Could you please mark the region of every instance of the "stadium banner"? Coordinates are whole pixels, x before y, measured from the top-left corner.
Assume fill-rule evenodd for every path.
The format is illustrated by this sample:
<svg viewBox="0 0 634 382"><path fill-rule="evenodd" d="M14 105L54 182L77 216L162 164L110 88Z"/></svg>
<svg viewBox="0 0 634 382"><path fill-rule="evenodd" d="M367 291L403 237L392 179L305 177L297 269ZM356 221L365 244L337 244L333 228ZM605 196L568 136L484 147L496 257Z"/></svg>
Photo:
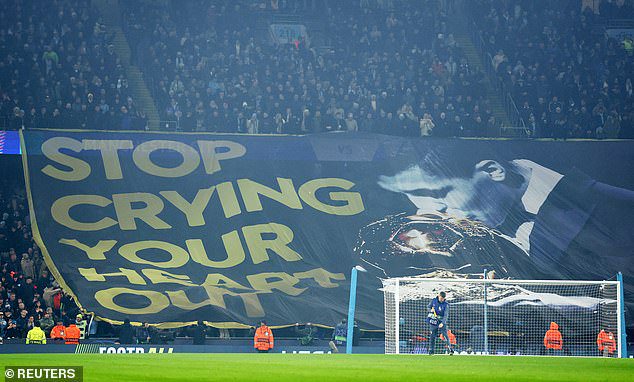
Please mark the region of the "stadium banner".
<svg viewBox="0 0 634 382"><path fill-rule="evenodd" d="M308 136L238 135L42 130L23 131L22 152L34 236L52 272L66 290L72 293L82 308L116 324L127 318L164 327L184 326L202 320L215 327L250 327L263 318L272 328L306 322L330 327L347 315L350 269L356 265L367 271L359 273L356 319L362 329L381 329L384 324L381 279L388 277L480 277L485 267L499 278L546 279L611 279L620 270L625 276L626 302L631 305L634 288L634 145L632 141L532 141L405 138L370 134L331 133ZM597 309L592 305L575 306L575 299L548 300L541 295L521 294L512 303L545 307L550 321L559 309Z"/></svg>
<svg viewBox="0 0 634 382"><path fill-rule="evenodd" d="M275 43L280 44L293 44L300 41L308 41L308 36L306 27L302 24L270 24L270 33Z"/></svg>

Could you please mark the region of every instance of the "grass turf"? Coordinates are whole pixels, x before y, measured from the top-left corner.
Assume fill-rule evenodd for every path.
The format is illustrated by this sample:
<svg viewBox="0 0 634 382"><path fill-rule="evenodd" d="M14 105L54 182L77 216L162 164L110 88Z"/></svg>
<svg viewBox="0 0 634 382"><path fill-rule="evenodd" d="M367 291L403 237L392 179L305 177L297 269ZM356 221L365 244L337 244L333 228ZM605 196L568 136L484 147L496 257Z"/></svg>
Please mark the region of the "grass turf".
<svg viewBox="0 0 634 382"><path fill-rule="evenodd" d="M470 381L621 381L634 380L634 360L628 359L522 357L445 356L405 355L309 355L287 354L64 354L2 354L0 358L0 366L4 371L4 366L84 366L84 381L115 381L120 382L135 381L244 381L355 381L415 381L419 380Z"/></svg>

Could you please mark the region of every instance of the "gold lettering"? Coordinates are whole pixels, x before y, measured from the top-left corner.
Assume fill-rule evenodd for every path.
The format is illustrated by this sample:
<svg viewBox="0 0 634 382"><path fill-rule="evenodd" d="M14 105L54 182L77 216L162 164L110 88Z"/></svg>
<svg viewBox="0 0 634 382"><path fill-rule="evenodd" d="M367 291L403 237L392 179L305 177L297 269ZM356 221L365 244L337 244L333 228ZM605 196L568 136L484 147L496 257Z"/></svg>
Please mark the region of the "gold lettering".
<svg viewBox="0 0 634 382"><path fill-rule="evenodd" d="M201 286L206 286L221 287L231 289L236 289L251 290L251 288L246 287L226 276L218 273L208 274L205 280Z"/></svg>
<svg viewBox="0 0 634 382"><path fill-rule="evenodd" d="M297 272L292 275L299 279L314 279L316 283L320 286L324 288L335 288L341 285L340 284L334 283L330 280L346 280L344 273L332 273L322 268L316 268L311 270L302 272Z"/></svg>
<svg viewBox="0 0 634 382"><path fill-rule="evenodd" d="M264 316L264 310L256 293L238 293L222 288L207 286L203 287L207 294L208 299L198 302L192 302L184 291L166 291L174 306L184 310L192 310L201 308L207 306L214 306L226 309L226 304L224 298L225 295L233 297L236 296L241 298L245 307L245 311L249 317L259 317Z"/></svg>
<svg viewBox="0 0 634 382"><path fill-rule="evenodd" d="M99 150L102 158L106 179L112 180L117 179L123 179L120 161L118 153L119 150L133 149L133 144L131 140L82 140L84 150Z"/></svg>
<svg viewBox="0 0 634 382"><path fill-rule="evenodd" d="M81 152L83 147L81 142L72 138L60 137L55 137L47 140L41 145L42 153L49 159L55 162L71 169L70 171L60 169L49 164L40 170L45 174L56 179L67 181L80 181L86 178L90 175L91 171L90 165L86 162L80 159L64 154L59 150L66 149L77 153Z"/></svg>
<svg viewBox="0 0 634 382"><path fill-rule="evenodd" d="M242 231L253 262L255 265L269 260L269 256L267 250L270 250L277 254L286 261L298 261L302 259L302 256L286 245L292 242L294 235L291 229L284 225L276 223L261 224L243 227ZM263 234L275 234L274 238L270 239L264 239Z"/></svg>
<svg viewBox="0 0 634 382"><path fill-rule="evenodd" d="M95 299L104 307L111 310L125 314L133 314L137 315L146 314L155 314L170 306L169 298L157 291L145 290L136 290L128 288L116 287L107 289L102 290L95 292ZM131 308L118 305L113 301L116 297L123 294L131 294L147 298L149 301L149 305L142 308Z"/></svg>
<svg viewBox="0 0 634 382"><path fill-rule="evenodd" d="M128 282L131 284L142 285L146 285L146 283L142 276L138 274L135 270L123 268L118 268L120 272L106 273L101 274L97 273L96 268L78 268L79 272L87 281L94 282L105 282L107 277L118 277L122 276L127 278Z"/></svg>
<svg viewBox="0 0 634 382"><path fill-rule="evenodd" d="M143 269L142 272L153 284L163 284L161 283L177 284L187 286L195 286L195 284L191 282L190 276L184 275L174 274L163 270L157 269Z"/></svg>
<svg viewBox="0 0 634 382"><path fill-rule="evenodd" d="M108 228L118 223L110 217L105 217L95 222L91 223L81 222L76 220L70 216L70 209L75 206L80 205L92 205L100 207L105 207L111 204L112 201L102 196L96 195L70 195L59 198L55 201L51 207L51 215L56 222L70 229L78 231L96 231Z"/></svg>
<svg viewBox="0 0 634 382"><path fill-rule="evenodd" d="M247 278L254 290L270 292L274 289L278 290L289 295L296 296L303 292L308 288L296 288L295 286L300 280L297 278L284 272L266 272L247 276ZM277 281L268 281L273 278L277 278Z"/></svg>
<svg viewBox="0 0 634 382"><path fill-rule="evenodd" d="M316 193L319 189L324 188L336 187L346 190L351 189L355 184L347 180L338 178L323 178L310 180L299 187L299 194L303 201L315 209L333 215L346 216L355 215L365 210L361 196L358 192L328 192L331 201L342 201L347 203L341 206L326 204L317 199Z"/></svg>
<svg viewBox="0 0 634 382"><path fill-rule="evenodd" d="M164 209L164 203L162 199L155 195L150 193L138 193L113 194L112 198L121 230L136 230L137 228L135 219L140 219L154 229L168 229L172 226L156 216ZM140 208L132 208L132 203L144 203L146 207Z"/></svg>
<svg viewBox="0 0 634 382"><path fill-rule="evenodd" d="M126 244L120 247L118 252L122 256L133 263L150 265L159 268L178 268L186 264L189 260L189 255L186 250L174 244L161 241L149 240L145 240ZM161 262L147 260L140 257L137 252L148 249L157 249L166 252L170 255L170 260Z"/></svg>
<svg viewBox="0 0 634 382"><path fill-rule="evenodd" d="M207 174L212 174L221 170L220 160L222 160L238 158L246 154L246 148L242 145L236 142L223 140L209 141L197 140L203 163Z"/></svg>
<svg viewBox="0 0 634 382"><path fill-rule="evenodd" d="M238 179L237 182L247 211L251 212L263 210L260 198L261 194L286 206L293 209L302 209L301 201L295 190L292 180L278 177L277 180L280 190L280 192L271 188L248 179Z"/></svg>
<svg viewBox="0 0 634 382"><path fill-rule="evenodd" d="M100 240L93 248L87 245L82 243L75 239L63 239L63 238L59 240L59 243L75 247L85 252L90 260L106 260L105 252L107 252L111 250L117 242L117 240Z"/></svg>
<svg viewBox="0 0 634 382"><path fill-rule="evenodd" d="M213 193L215 187L213 187L198 190L194 199L191 203L186 200L176 191L161 191L160 194L181 211L185 214L189 226L193 227L198 226L204 226L205 224L203 213L209 202Z"/></svg>
<svg viewBox="0 0 634 382"><path fill-rule="evenodd" d="M195 239L187 240L186 243L189 253L191 254L192 260L204 266L215 268L229 268L237 265L243 262L246 257L237 231L232 231L221 236L227 256L224 260L218 261L210 260L205 249L204 245L200 239Z"/></svg>
<svg viewBox="0 0 634 382"><path fill-rule="evenodd" d="M228 218L235 216L241 213L241 209L232 183L230 182L224 182L217 185L216 186L217 193L222 206L225 217Z"/></svg>
<svg viewBox="0 0 634 382"><path fill-rule="evenodd" d="M175 178L185 176L194 171L198 166L200 162L200 157L197 151L190 146L184 143L176 141L160 140L153 140L144 142L137 146L133 152L133 160L139 169L151 175L169 178ZM178 166L170 168L161 167L151 161L151 155L155 150L171 150L179 153L182 157L182 161Z"/></svg>

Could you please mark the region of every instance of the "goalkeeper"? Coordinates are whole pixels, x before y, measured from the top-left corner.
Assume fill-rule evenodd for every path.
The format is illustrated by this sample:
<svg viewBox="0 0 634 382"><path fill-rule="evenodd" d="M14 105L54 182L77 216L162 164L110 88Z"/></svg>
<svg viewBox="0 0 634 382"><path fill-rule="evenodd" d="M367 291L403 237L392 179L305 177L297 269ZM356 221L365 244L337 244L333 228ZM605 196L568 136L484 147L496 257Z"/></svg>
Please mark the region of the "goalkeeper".
<svg viewBox="0 0 634 382"><path fill-rule="evenodd" d="M428 306L428 312L427 321L430 326L431 332L429 348L429 354L434 354L436 341L437 338L441 333L447 344L447 348L449 349L449 354L453 355L454 352L447 332L447 321L449 314L449 305L446 299L446 293L441 291L438 296L431 300Z"/></svg>

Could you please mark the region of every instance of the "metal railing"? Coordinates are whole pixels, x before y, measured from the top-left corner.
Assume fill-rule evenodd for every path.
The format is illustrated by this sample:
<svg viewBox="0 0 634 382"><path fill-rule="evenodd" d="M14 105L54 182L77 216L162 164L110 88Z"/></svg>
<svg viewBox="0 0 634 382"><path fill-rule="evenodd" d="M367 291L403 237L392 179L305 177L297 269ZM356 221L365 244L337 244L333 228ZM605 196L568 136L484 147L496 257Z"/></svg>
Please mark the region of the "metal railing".
<svg viewBox="0 0 634 382"><path fill-rule="evenodd" d="M528 128L524 126L501 126L499 130L499 136L505 138L532 138L532 134Z"/></svg>
<svg viewBox="0 0 634 382"><path fill-rule="evenodd" d="M607 28L634 28L634 19L608 19L606 25Z"/></svg>

